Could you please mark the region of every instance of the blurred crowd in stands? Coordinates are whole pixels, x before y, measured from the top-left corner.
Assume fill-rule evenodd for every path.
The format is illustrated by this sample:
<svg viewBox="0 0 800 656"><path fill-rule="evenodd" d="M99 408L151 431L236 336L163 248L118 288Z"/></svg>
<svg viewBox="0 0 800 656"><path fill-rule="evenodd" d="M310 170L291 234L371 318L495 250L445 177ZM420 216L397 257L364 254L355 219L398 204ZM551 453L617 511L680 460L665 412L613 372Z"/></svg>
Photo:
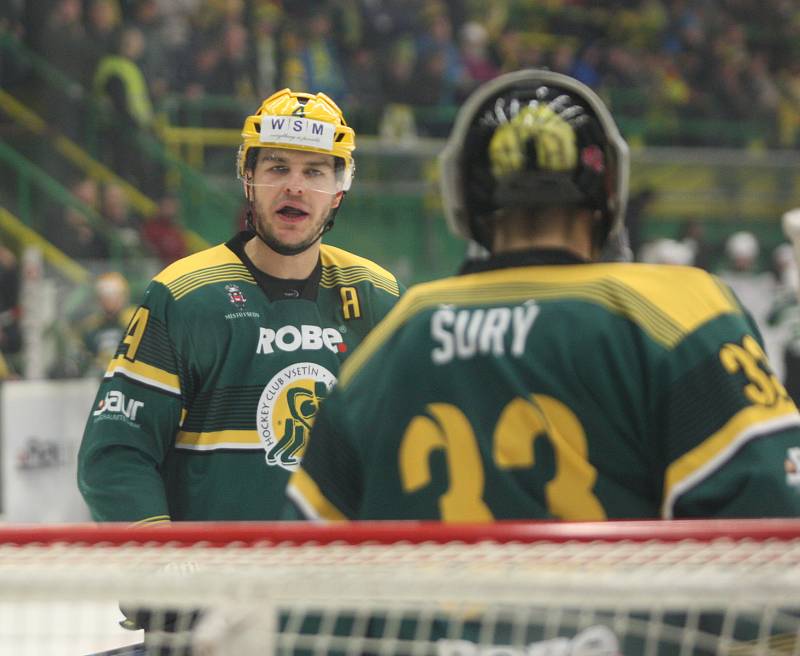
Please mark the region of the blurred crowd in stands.
<svg viewBox="0 0 800 656"><path fill-rule="evenodd" d="M54 245L71 258L83 262L109 259L112 248L109 235L123 248L128 259L139 257L156 257L159 266L165 266L189 253L185 236L176 218L178 213L178 199L168 194L162 197L156 213L145 221L131 210L127 195L119 185L112 183L101 185L95 180L87 176L77 178L70 187L73 197L81 203L77 207L70 206L56 209L52 216L45 217L45 231ZM109 229L103 232L96 230L87 219L95 212Z"/></svg>
<svg viewBox="0 0 800 656"><path fill-rule="evenodd" d="M367 128L400 131L409 127L408 108L427 108L410 127L423 134L443 135L453 114L448 111L477 85L501 72L528 66L543 66L572 75L605 94L617 116L654 122L718 120L738 121L740 134L748 121L775 126L770 134L758 133L772 145L796 146L800 129L800 7L795 0L496 0L293 0L0 0L5 25L87 89L103 90L134 124L146 124L170 98L232 97L251 103L284 86L325 91ZM705 123L683 138L700 144L718 137ZM237 127L241 116L222 115L227 127ZM138 88L140 73L147 91Z"/></svg>
<svg viewBox="0 0 800 656"><path fill-rule="evenodd" d="M447 134L456 106L479 84L509 70L538 65L575 76L605 96L629 141L637 142L637 125L647 126L647 145L798 147L800 143L800 3L795 0L315 0L0 0L0 35L11 34L69 78L74 99L90 97L114 108L115 124L99 142L112 171L158 200L155 214L145 217L131 210L128 195L114 182L101 183L83 172L63 179L76 205L58 206L37 221L54 245L77 261L108 260L116 242L131 257L154 257L161 267L190 252L179 220L180 198L152 180L153 166L120 135L154 129L160 115L175 123L239 129L244 114L253 111L262 98L283 87L325 92L335 99L360 134L379 134L394 140ZM785 245L765 256L755 236L736 233L724 245L707 243L701 221L689 221L680 235L643 244L638 234L653 192L647 188L632 197L628 218L638 260L700 266L723 275L753 311L767 339L773 362L779 362L785 345L787 374L800 363L800 308L796 303L797 272ZM125 281L110 271L94 271L96 295L75 313L89 318L69 324L72 360L50 376L97 375L129 312L130 292ZM50 109L46 117L60 132L81 142L86 138L88 118L83 104L63 102L63 85L30 85L31 71L23 64L0 56L0 87L39 94L34 107ZM23 343L19 327L18 264L12 251L0 244L0 353L18 362ZM13 373L0 357L0 378ZM199 121L191 109L193 102L203 107ZM773 268L763 275L765 261Z"/></svg>

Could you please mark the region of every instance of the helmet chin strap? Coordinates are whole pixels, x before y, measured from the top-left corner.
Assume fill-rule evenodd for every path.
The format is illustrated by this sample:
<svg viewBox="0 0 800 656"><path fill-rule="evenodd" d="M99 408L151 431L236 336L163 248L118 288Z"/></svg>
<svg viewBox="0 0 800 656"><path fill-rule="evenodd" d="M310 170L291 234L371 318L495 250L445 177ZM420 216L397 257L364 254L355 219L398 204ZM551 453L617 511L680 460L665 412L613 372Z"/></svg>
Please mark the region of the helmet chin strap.
<svg viewBox="0 0 800 656"><path fill-rule="evenodd" d="M323 235L333 227L336 214L341 204L335 208L332 208L327 218L315 238L306 243L294 247L282 245L274 239L270 239L263 236L258 229L254 220L255 211L254 204L248 193L247 197L248 205L248 210L246 218L246 227L250 230L267 246L272 250L283 256L294 256L303 253L321 239Z"/></svg>

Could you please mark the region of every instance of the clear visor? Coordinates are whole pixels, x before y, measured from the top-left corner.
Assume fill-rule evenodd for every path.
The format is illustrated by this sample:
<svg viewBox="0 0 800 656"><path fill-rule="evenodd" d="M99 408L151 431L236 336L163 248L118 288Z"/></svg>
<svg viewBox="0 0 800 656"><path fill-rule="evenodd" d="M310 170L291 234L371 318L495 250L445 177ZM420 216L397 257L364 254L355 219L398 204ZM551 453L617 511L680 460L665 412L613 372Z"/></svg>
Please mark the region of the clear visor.
<svg viewBox="0 0 800 656"><path fill-rule="evenodd" d="M322 154L290 151L283 149L268 152L258 158L251 177L244 178L247 185L257 187L284 188L295 193L300 192L312 192L334 195L347 189L346 173L343 167L336 167L334 157Z"/></svg>

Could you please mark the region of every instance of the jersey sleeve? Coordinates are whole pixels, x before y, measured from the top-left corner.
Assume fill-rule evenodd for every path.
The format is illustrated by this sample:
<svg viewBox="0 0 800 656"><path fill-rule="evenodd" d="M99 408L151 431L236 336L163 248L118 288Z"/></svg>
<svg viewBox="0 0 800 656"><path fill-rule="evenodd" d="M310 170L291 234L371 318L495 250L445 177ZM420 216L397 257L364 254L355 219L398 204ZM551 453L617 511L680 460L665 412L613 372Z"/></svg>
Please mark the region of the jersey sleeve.
<svg viewBox="0 0 800 656"><path fill-rule="evenodd" d="M385 449L388 434L406 410L405 404L397 403L399 392L415 383L420 363L411 353L419 353L418 349L410 350L410 343L415 343L414 337L400 329L411 316L407 309L414 304L413 295L410 291L396 302L395 298L387 308L388 314L370 333L343 365L337 385L321 406L313 425L300 468L290 478L287 493L289 501L284 519L303 518L320 521L362 520L376 518L387 519L395 515L389 508L391 495L377 494L378 499L367 500L369 489L377 489L399 475L384 459L393 457L391 449Z"/></svg>
<svg viewBox="0 0 800 656"><path fill-rule="evenodd" d="M173 332L180 329L174 317L170 316L171 298L163 285L153 281L146 292L144 302L133 315L115 355L108 366L87 422L78 456L78 486L96 521L118 521L152 523L169 520L169 509L160 470L171 447L179 424L187 385L187 373L182 370Z"/></svg>
<svg viewBox="0 0 800 656"><path fill-rule="evenodd" d="M348 429L342 419L343 407L347 400L341 390L335 389L322 406L316 418L301 466L291 477L287 490L289 503L284 515L285 519L301 518L319 521L338 521L357 518L362 485L361 468L356 451L345 435Z"/></svg>
<svg viewBox="0 0 800 656"><path fill-rule="evenodd" d="M773 372L757 329L747 312L723 315L689 335L665 361L661 374L669 383L657 414L657 425L663 432L659 443L664 445L666 466L664 470L662 514L664 518L697 517L748 517L793 516L800 514L800 482L793 477L793 453L800 453L800 415L785 389Z"/></svg>

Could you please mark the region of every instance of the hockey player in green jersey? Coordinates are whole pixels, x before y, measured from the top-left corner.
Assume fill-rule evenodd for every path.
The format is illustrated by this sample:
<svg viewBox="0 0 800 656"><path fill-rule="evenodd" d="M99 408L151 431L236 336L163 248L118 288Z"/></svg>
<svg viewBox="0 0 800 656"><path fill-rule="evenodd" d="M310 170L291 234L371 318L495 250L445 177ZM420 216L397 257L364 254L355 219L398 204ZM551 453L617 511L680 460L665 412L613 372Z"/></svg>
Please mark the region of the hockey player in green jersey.
<svg viewBox="0 0 800 656"><path fill-rule="evenodd" d="M462 107L440 161L446 215L455 233L482 246L489 256L468 260L458 276L413 287L345 365L337 386L317 418L301 467L290 478L287 514L326 519L435 519L472 522L514 518L603 519L792 516L800 513L800 415L769 366L757 327L729 289L718 279L697 268L609 261L602 251L623 246L629 151L608 111L596 93L570 77L546 71L528 70L503 75L479 88Z"/></svg>
<svg viewBox="0 0 800 656"><path fill-rule="evenodd" d="M266 99L255 114L245 119L237 169L249 207L248 229L228 242L178 261L153 278L107 370L87 423L79 455L78 484L95 520L152 524L172 520L267 520L279 517L289 474L298 465L315 413L337 379L341 363L397 301L401 291L395 276L369 260L321 243L353 179L355 136L336 104L322 93L314 95L284 89Z"/></svg>

